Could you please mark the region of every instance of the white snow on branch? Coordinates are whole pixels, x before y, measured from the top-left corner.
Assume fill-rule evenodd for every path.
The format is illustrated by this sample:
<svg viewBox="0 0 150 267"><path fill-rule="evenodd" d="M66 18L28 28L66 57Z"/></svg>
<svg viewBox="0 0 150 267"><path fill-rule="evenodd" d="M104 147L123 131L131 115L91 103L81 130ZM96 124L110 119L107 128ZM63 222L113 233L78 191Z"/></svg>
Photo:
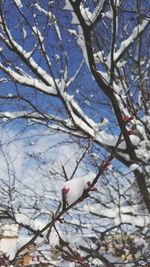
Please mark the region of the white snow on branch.
<svg viewBox="0 0 150 267"><path fill-rule="evenodd" d="M141 32L143 32L146 27L149 23L149 21L147 20L142 20L144 21L140 24L142 25L137 25L133 30L132 34L124 41L121 43L120 47L117 52L114 53L114 60L115 62L118 61L118 60L122 55L127 48L133 43L134 43L135 40ZM109 55L108 58L109 60Z"/></svg>
<svg viewBox="0 0 150 267"><path fill-rule="evenodd" d="M91 183L92 183L96 175L92 172L89 172L88 174L82 177L78 178L72 179L66 182L65 183L63 187L62 192L63 190L66 196L66 202L69 206L70 205L80 198L82 195L85 189L88 189L88 182Z"/></svg>
<svg viewBox="0 0 150 267"><path fill-rule="evenodd" d="M22 75L12 70L11 68L7 67L8 68L4 67L1 63L0 65L0 69L4 71L6 73L15 81L26 86L31 87L37 88L39 90L45 93L51 94L53 95L57 95L57 94L54 84L52 85L54 86L48 86L46 85L42 82L37 79L32 77L28 75L29 76Z"/></svg>
<svg viewBox="0 0 150 267"><path fill-rule="evenodd" d="M21 58L26 62L28 62L28 64L30 64L31 69L32 69L37 72L37 75L40 75L44 80L47 83L54 88L55 88L55 84L56 82L57 84L57 80L56 79L54 84L54 82L53 78L49 75L47 73L44 69L39 66L31 56L31 51L30 53L25 50L21 45L14 40L9 30L6 25L6 30L9 37L8 39L5 39L3 35L1 34L0 33L0 38L10 47L14 46L13 47L15 48L15 52L19 54L21 54Z"/></svg>
<svg viewBox="0 0 150 267"><path fill-rule="evenodd" d="M103 8L103 7L105 0L101 0L103 1L100 1L98 5L97 5L92 13L89 8L90 7L84 7L84 6L81 2L80 7L80 11L87 25L92 25L96 20L99 16Z"/></svg>
<svg viewBox="0 0 150 267"><path fill-rule="evenodd" d="M47 120L51 121L49 120L55 121L60 123L61 122L63 123L64 121L60 118L56 116L50 115L43 113L41 114L37 112L31 111L13 111L9 112L8 111L4 112L0 112L0 118L9 119L9 120L17 118L21 118L23 117L31 119L33 121L37 120L42 122L43 120ZM8 96L8 98L12 98L14 96Z"/></svg>
<svg viewBox="0 0 150 267"><path fill-rule="evenodd" d="M27 36L27 32L25 28L23 26L22 32L24 40Z"/></svg>
<svg viewBox="0 0 150 267"><path fill-rule="evenodd" d="M59 86L59 90L62 92L64 92L67 86L68 73L68 69L67 64L64 68L64 70L62 72L63 75L62 76L60 79Z"/></svg>
<svg viewBox="0 0 150 267"><path fill-rule="evenodd" d="M85 59L85 63L86 63L90 71L90 68L88 58L87 52L86 48L85 41L82 28L79 26L78 27L78 32L79 30L78 38L77 42L82 51L84 59Z"/></svg>
<svg viewBox="0 0 150 267"><path fill-rule="evenodd" d="M13 0L18 7L21 8L23 7L22 2L19 0Z"/></svg>
<svg viewBox="0 0 150 267"><path fill-rule="evenodd" d="M76 30L72 29L69 29L67 30L70 34L71 35L75 37L78 37L78 34Z"/></svg>
<svg viewBox="0 0 150 267"><path fill-rule="evenodd" d="M115 147L118 140L118 138L119 137L108 134L104 131L101 131L97 132L95 136L95 140L102 144L103 146L108 147L106 146ZM126 145L125 142L121 142L118 146L119 149L123 149L124 151L126 149Z"/></svg>
<svg viewBox="0 0 150 267"><path fill-rule="evenodd" d="M73 118L73 120L67 120L61 125L53 124L49 125L49 128L56 130L65 132L66 133L70 133L74 136L78 136L79 137L84 138L85 134L87 134L92 138L98 143L104 147L106 148L111 147L111 148L115 147L116 144L118 139L118 136L115 136L105 133L105 131L102 131L96 132L88 126L87 125L87 124L80 119L78 119L78 117L74 115ZM122 149L122 151L117 152L118 154L127 160L130 161L130 159L128 155L124 153L123 152L126 148L126 146L125 142L123 142L117 147L120 149ZM80 127L81 131L79 132L76 131L76 126ZM67 128L64 126L62 126L66 124ZM76 123L72 122L75 121ZM83 129L83 133L82 131Z"/></svg>
<svg viewBox="0 0 150 267"><path fill-rule="evenodd" d="M91 20L93 24L97 18L100 14L103 8L105 1L106 0L103 0L99 1L99 3L96 7L94 11L91 15Z"/></svg>
<svg viewBox="0 0 150 267"><path fill-rule="evenodd" d="M35 26L33 27L32 28L32 29L39 38L41 42L42 43L44 39L44 38L41 33L39 29Z"/></svg>
<svg viewBox="0 0 150 267"><path fill-rule="evenodd" d="M62 96L68 108L70 114L73 121L74 125L79 127L83 133L85 133L96 141L104 146L116 147L115 146L118 140L118 137L110 134L108 134L103 130L100 127L99 123L96 123L84 113L77 103L73 98L74 97L70 95L65 92ZM118 148L119 148L124 150L126 147L125 142L123 142L119 144Z"/></svg>
<svg viewBox="0 0 150 267"><path fill-rule="evenodd" d="M131 165L130 164L130 169L133 171L137 169L137 170L141 171L141 168L138 164L134 163Z"/></svg>
<svg viewBox="0 0 150 267"><path fill-rule="evenodd" d="M134 215L133 213L133 216L126 214L121 214L121 219L122 223L127 223L127 224L129 223L133 225L133 226L144 227L149 226L150 224L150 216L146 215L144 216L143 214L142 217L139 213L139 215ZM116 220L117 224L119 222L119 218L117 219Z"/></svg>
<svg viewBox="0 0 150 267"><path fill-rule="evenodd" d="M102 214L105 215L106 219L115 221L114 222L114 225L119 225L120 223L121 222L125 224L130 224L134 226L141 227L145 227L149 225L150 223L150 216L146 214L142 213L136 212L133 206L128 205L120 207L120 209L118 208L112 208L114 209L107 208L100 210L99 204L94 206L90 206L89 211L96 213L100 215Z"/></svg>
<svg viewBox="0 0 150 267"><path fill-rule="evenodd" d="M34 6L41 12L47 16L48 17L49 17L55 28L57 36L60 41L62 40L61 35L60 29L59 29L57 20L56 19L55 15L51 13L51 12L46 10L43 8L42 8L37 2Z"/></svg>
<svg viewBox="0 0 150 267"><path fill-rule="evenodd" d="M47 63L48 61L48 65L51 69L51 62L47 52L45 48L44 41L44 36L42 36L42 34L39 29L35 26L33 27L32 28L32 29L34 33L39 40L40 41L40 45L44 53L44 58L45 56Z"/></svg>
<svg viewBox="0 0 150 267"><path fill-rule="evenodd" d="M101 14L103 15L101 16L106 17L110 19L113 19L113 14L111 9L110 11L108 11L104 13Z"/></svg>
<svg viewBox="0 0 150 267"><path fill-rule="evenodd" d="M75 73L74 76L72 76L69 80L66 85L66 87L69 87L74 81L78 75L84 63L84 61L83 59L79 67Z"/></svg>
<svg viewBox="0 0 150 267"><path fill-rule="evenodd" d="M90 25L91 23L91 18L92 14L89 9L89 7L84 7L84 6L81 2L80 7L80 11L82 15L82 16L84 19L86 23L86 24Z"/></svg>
<svg viewBox="0 0 150 267"><path fill-rule="evenodd" d="M104 58L103 51L99 51L95 53L94 54L94 59L96 64L99 63L103 63L104 62Z"/></svg>
<svg viewBox="0 0 150 267"><path fill-rule="evenodd" d="M72 18L71 24L75 25L79 25L77 26L78 30L77 39L77 43L81 49L82 51L85 62L90 70L89 62L88 61L88 57L86 49L84 37L82 27L81 27L78 19L70 3L68 3L70 2L66 0L65 3L64 10L69 10L71 12Z"/></svg>
<svg viewBox="0 0 150 267"><path fill-rule="evenodd" d="M54 15L49 11L47 11L41 7L38 3L35 3L34 6L41 12L47 16L51 19L53 19L53 17ZM54 17L54 18L55 18L56 17Z"/></svg>
<svg viewBox="0 0 150 267"><path fill-rule="evenodd" d="M6 111L7 112L0 112L0 118L12 119L17 118L23 117L27 115L28 113L29 115L29 112L23 111L16 112L18 111L14 112L10 112Z"/></svg>

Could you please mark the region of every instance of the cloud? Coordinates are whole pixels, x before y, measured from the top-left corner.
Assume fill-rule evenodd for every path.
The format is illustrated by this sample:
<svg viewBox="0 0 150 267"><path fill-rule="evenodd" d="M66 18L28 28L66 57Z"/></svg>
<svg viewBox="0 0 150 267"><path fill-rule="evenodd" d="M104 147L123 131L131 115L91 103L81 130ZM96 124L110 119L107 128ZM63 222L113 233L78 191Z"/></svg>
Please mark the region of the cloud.
<svg viewBox="0 0 150 267"><path fill-rule="evenodd" d="M51 131L41 127L31 127L23 132L21 125L12 128L10 127L6 127L2 129L1 136L2 149L0 155L0 183L1 185L0 198L4 200L6 205L11 203L16 209L24 207L30 210L34 210L33 206L38 206L42 209L51 205L54 205L54 202L61 198L61 190L65 180L63 174L62 166L64 166L66 172L69 178L76 166L76 162L81 154L81 150L78 145L72 143L65 134L53 133ZM77 177L84 175L84 163L82 163L76 174Z"/></svg>

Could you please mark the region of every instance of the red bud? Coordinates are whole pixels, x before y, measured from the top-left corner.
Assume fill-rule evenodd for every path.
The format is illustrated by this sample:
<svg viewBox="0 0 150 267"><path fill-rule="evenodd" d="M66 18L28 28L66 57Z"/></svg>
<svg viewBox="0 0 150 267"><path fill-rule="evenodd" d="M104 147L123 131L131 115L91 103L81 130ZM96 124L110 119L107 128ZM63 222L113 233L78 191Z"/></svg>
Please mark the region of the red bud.
<svg viewBox="0 0 150 267"><path fill-rule="evenodd" d="M64 223L64 218L59 218L59 221L61 224Z"/></svg>
<svg viewBox="0 0 150 267"><path fill-rule="evenodd" d="M67 194L68 193L70 189L68 187L64 187L62 190L64 194Z"/></svg>
<svg viewBox="0 0 150 267"><path fill-rule="evenodd" d="M130 121L134 119L134 116L132 114L129 118Z"/></svg>
<svg viewBox="0 0 150 267"><path fill-rule="evenodd" d="M133 131L129 130L128 133L128 135L133 135L134 134Z"/></svg>
<svg viewBox="0 0 150 267"><path fill-rule="evenodd" d="M129 116L131 117L127 116L122 116L122 121L127 122L129 122L134 119L134 116Z"/></svg>
<svg viewBox="0 0 150 267"><path fill-rule="evenodd" d="M128 116L122 116L122 121L127 122L129 118Z"/></svg>
<svg viewBox="0 0 150 267"><path fill-rule="evenodd" d="M92 187L94 188L91 188L91 191L97 192L97 188L96 187Z"/></svg>
<svg viewBox="0 0 150 267"><path fill-rule="evenodd" d="M91 187L91 182L89 180L87 183L88 187Z"/></svg>
<svg viewBox="0 0 150 267"><path fill-rule="evenodd" d="M83 262L84 261L84 257L80 256L78 258L79 261Z"/></svg>
<svg viewBox="0 0 150 267"><path fill-rule="evenodd" d="M137 108L135 110L135 116L139 111L141 109Z"/></svg>
<svg viewBox="0 0 150 267"><path fill-rule="evenodd" d="M106 164L106 167L110 166L111 162L108 160L107 159L105 166Z"/></svg>
<svg viewBox="0 0 150 267"><path fill-rule="evenodd" d="M101 166L104 167L105 163L105 162L106 161L102 160Z"/></svg>
<svg viewBox="0 0 150 267"><path fill-rule="evenodd" d="M108 159L105 163L105 161L102 161L101 166L103 168L107 168L111 163Z"/></svg>

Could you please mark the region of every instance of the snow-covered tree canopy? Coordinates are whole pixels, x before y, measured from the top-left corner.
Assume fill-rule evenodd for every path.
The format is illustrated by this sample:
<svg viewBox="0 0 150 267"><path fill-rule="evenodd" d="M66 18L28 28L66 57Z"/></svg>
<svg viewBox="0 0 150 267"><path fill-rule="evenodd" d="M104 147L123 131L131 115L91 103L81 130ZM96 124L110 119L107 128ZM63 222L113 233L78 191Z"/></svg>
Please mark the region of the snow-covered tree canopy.
<svg viewBox="0 0 150 267"><path fill-rule="evenodd" d="M49 236L52 227L61 245L56 248L62 253L63 261L71 261L83 266L136 266L147 263L150 259L148 252L148 231L150 207L150 84L149 76L150 72L150 26L150 5L149 0L135 0L131 1L111 0L65 0L61 1L29 0L1 0L0 5L0 102L1 154L2 164L0 174L2 206L18 223L33 235L29 242L19 247L12 258L13 263L24 253L25 247L34 245L38 251L40 244L46 246L51 245ZM132 260L124 259L119 260L108 243L116 244L116 235L120 235L125 244L121 251L127 250L127 246L133 256ZM68 227L76 229L78 237L74 244L62 237L56 223L62 223L66 215L67 220L62 228L64 233ZM35 219L40 216L46 216L47 222L43 227L36 227ZM136 238L140 239L146 246L134 244ZM126 240L130 231L134 236L133 240ZM30 220L24 217L28 209L33 211L28 213ZM108 254L102 251L103 246L107 247ZM18 159L22 166L18 171ZM25 187L25 193L19 193ZM131 251L135 245L136 251ZM119 256L123 255L122 251Z"/></svg>

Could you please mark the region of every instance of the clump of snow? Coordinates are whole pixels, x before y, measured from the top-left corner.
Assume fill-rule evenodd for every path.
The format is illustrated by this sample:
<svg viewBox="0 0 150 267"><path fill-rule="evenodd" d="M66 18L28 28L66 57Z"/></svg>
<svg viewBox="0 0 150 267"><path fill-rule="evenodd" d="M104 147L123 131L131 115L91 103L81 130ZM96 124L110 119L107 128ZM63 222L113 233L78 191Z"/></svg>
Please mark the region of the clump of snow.
<svg viewBox="0 0 150 267"><path fill-rule="evenodd" d="M88 189L88 182L92 183L96 175L92 172L89 172L88 174L82 177L78 178L72 179L64 183L63 189L66 194L66 202L69 206L70 205L81 197L85 189Z"/></svg>
<svg viewBox="0 0 150 267"><path fill-rule="evenodd" d="M98 63L103 62L104 58L103 60L103 51L98 51L98 52L94 54L95 63Z"/></svg>
<svg viewBox="0 0 150 267"><path fill-rule="evenodd" d="M23 34L23 38L25 39L27 35L27 33L25 29L23 28L22 32Z"/></svg>
<svg viewBox="0 0 150 267"><path fill-rule="evenodd" d="M103 131L96 132L95 139L96 140L100 142L109 146L115 147L116 144L118 140L118 137L114 136L111 135L106 133L106 132L102 130ZM126 149L126 145L125 142L121 142L118 147L118 148L122 149Z"/></svg>
<svg viewBox="0 0 150 267"><path fill-rule="evenodd" d="M80 10L83 17L87 24L89 24L91 17L92 14L91 13L88 7L84 7L83 4L80 4Z"/></svg>
<svg viewBox="0 0 150 267"><path fill-rule="evenodd" d="M139 169L139 165L134 163L134 165L133 163L130 167L130 169L133 171L137 169Z"/></svg>
<svg viewBox="0 0 150 267"><path fill-rule="evenodd" d="M117 62L117 67L120 68L124 66L124 64L125 66L127 62L125 60L121 60Z"/></svg>
<svg viewBox="0 0 150 267"><path fill-rule="evenodd" d="M95 159L99 159L99 155L95 153L91 153L91 156Z"/></svg>
<svg viewBox="0 0 150 267"><path fill-rule="evenodd" d="M15 4L20 8L24 7L23 6L20 0L14 0Z"/></svg>
<svg viewBox="0 0 150 267"><path fill-rule="evenodd" d="M10 93L9 92L8 97L13 97L13 94Z"/></svg>
<svg viewBox="0 0 150 267"><path fill-rule="evenodd" d="M0 83L4 83L8 81L6 78L1 78L0 81Z"/></svg>
<svg viewBox="0 0 150 267"><path fill-rule="evenodd" d="M91 263L95 266L99 266L103 263L97 258L96 258L92 260L91 258L92 262Z"/></svg>
<svg viewBox="0 0 150 267"><path fill-rule="evenodd" d="M76 30L70 29L68 29L68 32L72 35L77 36L77 34Z"/></svg>
<svg viewBox="0 0 150 267"><path fill-rule="evenodd" d="M15 215L17 223L21 223L24 222L24 224L28 225L32 225L30 224L34 221L26 215L24 214L19 214L19 213Z"/></svg>
<svg viewBox="0 0 150 267"><path fill-rule="evenodd" d="M109 12L102 13L102 17L106 17L110 19L114 18L113 17L113 12L111 11L107 11Z"/></svg>
<svg viewBox="0 0 150 267"><path fill-rule="evenodd" d="M139 137L135 135L131 135L130 138L133 144L136 146L138 145L140 141Z"/></svg>
<svg viewBox="0 0 150 267"><path fill-rule="evenodd" d="M54 246L59 245L59 237L55 229L52 227L51 230L49 237L49 242L51 246L56 247Z"/></svg>

